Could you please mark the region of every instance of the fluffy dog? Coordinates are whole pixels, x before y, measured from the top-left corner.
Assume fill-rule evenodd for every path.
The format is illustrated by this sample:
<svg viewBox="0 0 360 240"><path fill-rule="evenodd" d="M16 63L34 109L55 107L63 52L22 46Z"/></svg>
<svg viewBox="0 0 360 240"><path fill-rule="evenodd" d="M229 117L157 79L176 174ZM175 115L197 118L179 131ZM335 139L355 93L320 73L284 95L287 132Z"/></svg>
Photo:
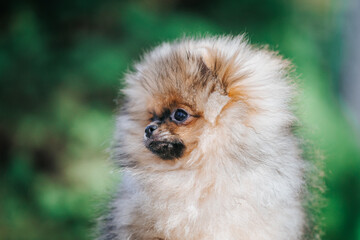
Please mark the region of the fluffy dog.
<svg viewBox="0 0 360 240"><path fill-rule="evenodd" d="M123 180L117 196L111 204L110 213L102 219L102 229L101 240L148 240L152 239L173 240L295 240L302 239L305 219L301 199L304 183L304 166L297 140L292 131L295 120L291 106L294 90L294 85L288 74L289 62L283 59L276 53L263 48L251 47L242 36L234 37L208 37L200 39L182 39L173 43L165 43L146 54L140 62L135 64L134 71L125 76L126 86L123 92L126 100L118 117L115 136L115 159L123 168Z"/></svg>

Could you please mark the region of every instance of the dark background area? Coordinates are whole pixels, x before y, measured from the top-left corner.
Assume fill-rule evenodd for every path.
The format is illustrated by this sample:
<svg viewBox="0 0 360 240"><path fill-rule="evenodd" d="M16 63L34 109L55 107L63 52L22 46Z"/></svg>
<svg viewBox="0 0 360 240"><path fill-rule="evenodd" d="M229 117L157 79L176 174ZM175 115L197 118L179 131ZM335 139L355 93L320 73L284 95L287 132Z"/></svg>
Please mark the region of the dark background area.
<svg viewBox="0 0 360 240"><path fill-rule="evenodd" d="M154 0L124 1L100 0L89 0L35 1L8 1L0 3L0 239L8 240L75 239L90 239L96 216L104 207L104 203L119 174L109 165L107 149L111 142L118 92L123 84L122 78L124 73L143 52L164 41L169 41L184 36L198 36L220 34L240 34L245 32L253 44L266 45L279 52L294 63L300 81L299 106L298 114L302 124L299 133L305 140L307 159L320 168L315 173L316 184L311 187L311 192L323 193L324 199L314 197L312 210L315 214L316 225L328 240L360 240L360 166L359 121L356 109L359 105L350 94L360 94L359 76L350 73L349 66L360 69L359 57L353 57L359 43L353 40L360 25L353 16L360 13L355 1L315 0L210 0L206 1Z"/></svg>

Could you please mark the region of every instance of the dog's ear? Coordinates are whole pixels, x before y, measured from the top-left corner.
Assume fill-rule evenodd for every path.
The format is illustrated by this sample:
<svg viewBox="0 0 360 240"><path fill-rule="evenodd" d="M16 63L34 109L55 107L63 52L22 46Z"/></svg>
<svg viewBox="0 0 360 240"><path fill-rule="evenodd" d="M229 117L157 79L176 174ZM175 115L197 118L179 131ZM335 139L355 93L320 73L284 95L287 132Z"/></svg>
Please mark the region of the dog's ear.
<svg viewBox="0 0 360 240"><path fill-rule="evenodd" d="M226 58L224 55L217 51L213 49L206 48L204 47L205 48L200 48L199 51L201 62L200 61L201 72L205 74L205 73L209 72L214 76L221 82L226 82L226 81L234 67L234 57L230 57Z"/></svg>
<svg viewBox="0 0 360 240"><path fill-rule="evenodd" d="M250 74L244 71L240 72L237 70L241 68L240 67L239 62L237 58L239 54L237 49L232 54L226 55L219 51L212 49L203 47L198 50L201 55L201 71L204 75L209 72L215 77L216 81L215 87L213 89L219 92L220 94L225 95L229 94L234 95L235 91L239 95L241 91L238 89L242 89L237 84L241 82L240 80L245 78Z"/></svg>
<svg viewBox="0 0 360 240"><path fill-rule="evenodd" d="M213 82L214 84L211 90L211 92L216 91L223 95L226 95L226 87L223 83L223 79L222 67L224 67L223 61L221 59L219 55L216 51L206 48L201 48L199 49L200 57L199 66L200 72L202 76L213 76L215 81Z"/></svg>
<svg viewBox="0 0 360 240"><path fill-rule="evenodd" d="M203 58L201 56L199 64L200 72L202 76L207 75L209 74L214 75L210 69L206 64Z"/></svg>
<svg viewBox="0 0 360 240"><path fill-rule="evenodd" d="M201 48L199 49L200 61L200 65L201 73L204 74L213 73L211 74L216 75L214 66L215 60L215 56L211 51L210 49L206 48Z"/></svg>

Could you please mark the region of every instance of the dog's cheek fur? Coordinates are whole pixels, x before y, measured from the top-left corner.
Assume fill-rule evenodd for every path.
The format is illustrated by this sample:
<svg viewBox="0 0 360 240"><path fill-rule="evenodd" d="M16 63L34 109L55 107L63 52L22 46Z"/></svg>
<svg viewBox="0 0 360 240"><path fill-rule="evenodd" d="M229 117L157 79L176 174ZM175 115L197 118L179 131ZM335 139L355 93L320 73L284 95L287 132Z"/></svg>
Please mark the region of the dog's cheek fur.
<svg viewBox="0 0 360 240"><path fill-rule="evenodd" d="M203 131L206 124L206 122L203 117L199 117L197 118L193 118L190 123L184 126L181 125L174 128L173 130L174 134L178 135L183 142L186 147L183 157L183 158L187 158L192 151L197 148L199 139Z"/></svg>

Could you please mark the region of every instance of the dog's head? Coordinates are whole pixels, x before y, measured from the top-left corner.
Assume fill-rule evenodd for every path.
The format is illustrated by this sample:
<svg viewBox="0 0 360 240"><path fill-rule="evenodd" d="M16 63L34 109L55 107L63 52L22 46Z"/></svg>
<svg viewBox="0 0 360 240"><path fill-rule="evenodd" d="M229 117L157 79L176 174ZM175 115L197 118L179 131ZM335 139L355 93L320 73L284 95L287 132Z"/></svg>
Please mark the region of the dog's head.
<svg viewBox="0 0 360 240"><path fill-rule="evenodd" d="M268 133L291 122L290 118L285 116L288 112L286 101L291 94L291 89L286 82L286 71L287 63L275 54L266 50L253 49L240 38L214 38L202 40L184 40L171 44L164 44L145 56L141 62L135 65L135 71L126 76L127 87L123 90L127 100L118 124L117 134L123 151L127 153L133 161L143 164L157 162L166 162L171 164L175 161L194 162L191 156L199 156L236 152L235 145L247 145L246 135L257 130Z"/></svg>

